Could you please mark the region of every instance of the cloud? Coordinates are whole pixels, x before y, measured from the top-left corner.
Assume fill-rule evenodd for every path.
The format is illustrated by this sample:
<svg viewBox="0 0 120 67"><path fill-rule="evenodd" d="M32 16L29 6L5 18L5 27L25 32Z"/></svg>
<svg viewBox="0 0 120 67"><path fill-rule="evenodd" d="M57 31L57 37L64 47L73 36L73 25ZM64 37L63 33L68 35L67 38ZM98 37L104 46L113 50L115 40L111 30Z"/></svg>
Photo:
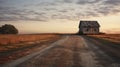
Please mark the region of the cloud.
<svg viewBox="0 0 120 67"><path fill-rule="evenodd" d="M40 2L42 3L34 4L33 3L33 7L34 5L38 6L42 6L40 7L45 6L53 6L57 5L57 3L51 2ZM28 4L27 6L29 6Z"/></svg>
<svg viewBox="0 0 120 67"><path fill-rule="evenodd" d="M104 2L104 3L110 5L115 5L113 6L117 5L120 5L120 0L107 0L105 1Z"/></svg>
<svg viewBox="0 0 120 67"><path fill-rule="evenodd" d="M4 8L0 8L3 10L0 10L0 21L17 21L21 20L32 21L48 21L46 20L47 18L45 14L47 13L43 12L37 12L30 10L19 10L10 8L8 9Z"/></svg>
<svg viewBox="0 0 120 67"><path fill-rule="evenodd" d="M84 4L91 4L100 2L100 0L79 0L75 3L83 5Z"/></svg>
<svg viewBox="0 0 120 67"><path fill-rule="evenodd" d="M90 10L88 11L83 12L85 13L84 16L96 17L97 16L106 15L118 13L120 12L120 7L118 5L120 4L120 0L78 0L77 3L78 4L81 6L83 5L83 7L86 6L87 6L87 8L85 7L85 10ZM89 6L91 7L88 7ZM96 8L96 6L97 6L97 7Z"/></svg>
<svg viewBox="0 0 120 67"><path fill-rule="evenodd" d="M65 9L64 9L62 10L61 10L58 12L65 13L69 11Z"/></svg>
<svg viewBox="0 0 120 67"><path fill-rule="evenodd" d="M99 15L97 12L93 11L86 11L86 16L94 17L98 17Z"/></svg>
<svg viewBox="0 0 120 67"><path fill-rule="evenodd" d="M0 21L8 21L17 20L15 21L19 20L32 21L47 21L57 19L62 19L73 20L77 20L82 18L97 17L102 15L106 15L118 13L120 12L120 7L118 6L120 3L120 1L118 0L53 0L55 1L51 0L38 0L32 1L34 0L25 1L24 3L24 0L21 1L19 0L12 0L12 2L8 0L0 0L1 3L2 1L2 5L0 2ZM6 3L9 3L4 5L4 3L8 2ZM18 2L20 1L20 3Z"/></svg>
<svg viewBox="0 0 120 67"><path fill-rule="evenodd" d="M68 3L72 3L74 1L72 0L63 0L63 2Z"/></svg>
<svg viewBox="0 0 120 67"><path fill-rule="evenodd" d="M96 11L102 15L106 15L119 13L120 11L120 7L116 5L110 4L111 3L107 4L106 3L105 5L106 1L102 1L104 2L100 4L99 7L95 8L95 12ZM111 0L106 0L109 1Z"/></svg>

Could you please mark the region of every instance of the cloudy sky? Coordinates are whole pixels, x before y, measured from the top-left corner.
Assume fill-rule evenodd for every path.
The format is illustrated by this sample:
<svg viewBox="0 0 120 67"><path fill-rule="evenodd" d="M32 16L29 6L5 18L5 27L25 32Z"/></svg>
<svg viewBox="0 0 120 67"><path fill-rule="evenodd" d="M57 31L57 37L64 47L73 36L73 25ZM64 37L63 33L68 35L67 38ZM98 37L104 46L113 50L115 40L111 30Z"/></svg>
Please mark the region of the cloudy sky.
<svg viewBox="0 0 120 67"><path fill-rule="evenodd" d="M119 33L120 31L120 10L120 0L0 0L0 25L7 24L12 24L16 26L19 29L20 33L45 33L49 32L54 33L76 33L78 30L79 21L82 20L97 20L101 25L101 31L104 32L115 33Z"/></svg>

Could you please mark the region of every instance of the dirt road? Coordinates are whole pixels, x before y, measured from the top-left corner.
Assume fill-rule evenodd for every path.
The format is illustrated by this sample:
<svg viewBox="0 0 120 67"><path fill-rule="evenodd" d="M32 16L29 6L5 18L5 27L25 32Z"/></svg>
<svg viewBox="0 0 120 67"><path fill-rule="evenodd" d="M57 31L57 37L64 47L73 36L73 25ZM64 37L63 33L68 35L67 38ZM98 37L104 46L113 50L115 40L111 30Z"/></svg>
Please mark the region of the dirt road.
<svg viewBox="0 0 120 67"><path fill-rule="evenodd" d="M64 36L64 38L57 41L50 46L45 49L41 51L36 52L30 55L19 59L10 63L3 65L3 67L120 67L120 54L118 54L118 53L120 46L120 45L116 47L113 48L110 43L110 47L108 43L108 45L99 41L99 40L92 38L84 36L72 35L68 35ZM108 46L106 46L103 45L107 45ZM103 47L101 46L105 46L104 47ZM112 55L113 54L115 55Z"/></svg>

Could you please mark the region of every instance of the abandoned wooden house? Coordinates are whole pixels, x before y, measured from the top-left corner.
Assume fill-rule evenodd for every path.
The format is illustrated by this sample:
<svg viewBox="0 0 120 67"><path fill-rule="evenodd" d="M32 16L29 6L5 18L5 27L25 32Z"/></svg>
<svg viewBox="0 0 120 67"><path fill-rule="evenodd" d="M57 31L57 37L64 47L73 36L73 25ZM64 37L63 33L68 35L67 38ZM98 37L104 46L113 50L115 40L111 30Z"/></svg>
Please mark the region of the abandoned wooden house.
<svg viewBox="0 0 120 67"><path fill-rule="evenodd" d="M100 33L99 30L100 26L98 22L96 21L80 21L79 28L79 34L82 34L80 33L85 34L99 34Z"/></svg>

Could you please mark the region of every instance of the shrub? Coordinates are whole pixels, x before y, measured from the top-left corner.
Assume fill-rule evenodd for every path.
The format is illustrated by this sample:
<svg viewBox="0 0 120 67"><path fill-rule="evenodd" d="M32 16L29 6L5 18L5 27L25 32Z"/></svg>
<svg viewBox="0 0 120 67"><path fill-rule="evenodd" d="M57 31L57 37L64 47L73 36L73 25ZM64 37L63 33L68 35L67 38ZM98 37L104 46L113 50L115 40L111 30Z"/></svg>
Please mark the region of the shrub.
<svg viewBox="0 0 120 67"><path fill-rule="evenodd" d="M12 25L8 24L6 24L1 27L0 28L0 34L18 34L18 30Z"/></svg>

